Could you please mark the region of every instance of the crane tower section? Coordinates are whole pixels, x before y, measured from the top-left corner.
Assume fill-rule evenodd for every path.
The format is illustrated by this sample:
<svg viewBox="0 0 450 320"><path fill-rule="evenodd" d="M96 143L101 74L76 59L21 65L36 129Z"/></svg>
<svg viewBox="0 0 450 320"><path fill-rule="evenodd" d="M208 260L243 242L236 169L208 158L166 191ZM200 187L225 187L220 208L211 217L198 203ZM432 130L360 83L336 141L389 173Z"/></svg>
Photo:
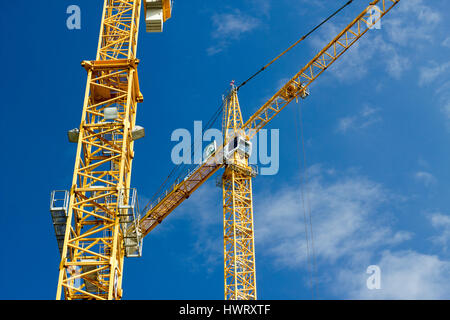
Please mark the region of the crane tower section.
<svg viewBox="0 0 450 320"><path fill-rule="evenodd" d="M122 295L122 284L124 257L136 257L141 255L142 235L138 226L139 217L135 189L130 188L132 167L134 155L134 141L143 136L143 128L136 125L137 105L144 100L139 87L137 68L139 61L136 57L141 6L144 1L138 0L105 0L104 5L96 61L83 61L82 66L87 70L87 83L80 127L69 132L69 140L78 143L73 178L66 207L58 206L51 204L52 217L58 218L59 224L54 227L60 233L65 211L65 231L63 239L57 291L57 299L120 299ZM155 17L146 13L161 11L160 28L154 28L148 31L162 31L162 23L170 17L171 2L167 0L159 1L147 1L145 3L147 27L151 22L155 26ZM126 232L134 224L133 232Z"/></svg>
<svg viewBox="0 0 450 320"><path fill-rule="evenodd" d="M224 294L225 300L257 300L255 258L252 192L252 169L248 164L248 158L251 152L251 144L242 133L243 122L236 89L233 85L230 93L227 98L225 105L223 126L225 150L224 149L225 170L222 177L223 199L224 259Z"/></svg>

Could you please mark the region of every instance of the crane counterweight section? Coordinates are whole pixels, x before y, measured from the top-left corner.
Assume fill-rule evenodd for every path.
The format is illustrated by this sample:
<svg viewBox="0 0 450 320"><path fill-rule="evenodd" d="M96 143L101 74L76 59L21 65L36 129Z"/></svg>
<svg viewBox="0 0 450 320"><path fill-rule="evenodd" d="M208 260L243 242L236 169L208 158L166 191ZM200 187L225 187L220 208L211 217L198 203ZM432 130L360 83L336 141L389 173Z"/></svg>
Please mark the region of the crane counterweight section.
<svg viewBox="0 0 450 320"><path fill-rule="evenodd" d="M145 11L146 31L151 33L152 32L162 32L164 23L166 21L171 17L172 4L172 0L145 0Z"/></svg>

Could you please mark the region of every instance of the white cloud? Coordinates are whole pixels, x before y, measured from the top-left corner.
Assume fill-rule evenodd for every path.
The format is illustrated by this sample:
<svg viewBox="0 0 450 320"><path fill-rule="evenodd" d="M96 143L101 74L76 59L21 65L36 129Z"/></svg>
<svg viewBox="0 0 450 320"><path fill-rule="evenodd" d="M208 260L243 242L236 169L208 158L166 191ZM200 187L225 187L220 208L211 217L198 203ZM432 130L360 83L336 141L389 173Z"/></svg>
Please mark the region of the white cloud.
<svg viewBox="0 0 450 320"><path fill-rule="evenodd" d="M309 183L304 187L309 190L307 199L312 213L315 250L318 259L330 262L346 257L364 256L366 251L384 245L394 245L410 239L413 235L408 232L391 230L391 226L382 223L380 219L380 207L391 199L389 193L380 185L360 176L342 177L333 169L326 169L317 164L308 170L310 177ZM272 256L276 264L283 267L305 267L306 257L305 225L303 218L303 206L299 189L285 186L277 190L268 190L254 194L255 226L255 241L265 249L259 254ZM208 182L194 193L177 212L177 218L188 218L197 238L194 244L195 251L208 268L215 268L222 263L222 222L221 189Z"/></svg>
<svg viewBox="0 0 450 320"><path fill-rule="evenodd" d="M444 251L447 251L449 242L450 242L450 215L448 215L441 213L434 213L429 216L432 226L438 230L439 233L440 234L432 238L433 242L438 245L442 247Z"/></svg>
<svg viewBox="0 0 450 320"><path fill-rule="evenodd" d="M395 232L389 225L382 222L383 213L381 208L390 198L389 192L380 185L360 176L338 178L336 172L325 170L319 166L314 166L309 170L310 182L305 186L307 198L312 214L313 233L315 252L317 259L323 262L334 262L342 258L357 259L366 255L375 248L385 245L393 245L409 239L412 235L406 232ZM256 244L265 248L265 252L273 258L274 263L280 266L293 267L305 267L307 258L307 247L303 205L300 190L291 186L286 186L276 190L266 190L267 194L254 196L259 201L255 203L255 229ZM307 227L310 222L307 217Z"/></svg>
<svg viewBox="0 0 450 320"><path fill-rule="evenodd" d="M266 16L269 16L270 14L271 4L271 0L247 0L252 6L254 9L256 11Z"/></svg>
<svg viewBox="0 0 450 320"><path fill-rule="evenodd" d="M450 69L450 61L443 63L438 63L434 62L430 63L430 66L420 68L419 83L420 86L431 84L434 84L437 88L434 93L440 106L440 110L445 116L449 121L450 119L450 81L447 80L447 76ZM450 125L450 121L448 122Z"/></svg>
<svg viewBox="0 0 450 320"><path fill-rule="evenodd" d="M446 38L442 43L442 46L450 48L450 37Z"/></svg>
<svg viewBox="0 0 450 320"><path fill-rule="evenodd" d="M418 181L422 183L426 186L428 187L436 183L437 181L435 177L430 173L425 171L419 171L414 174L414 178Z"/></svg>
<svg viewBox="0 0 450 320"><path fill-rule="evenodd" d="M369 276L364 269L341 270L337 278L336 289L341 293L346 293L349 299L398 299L402 300L415 299L447 299L450 295L450 286L448 286L448 280L450 277L450 262L441 260L438 256L421 254L410 250L397 252L383 251L381 258L376 264L381 269L381 289L369 290L366 285L366 281Z"/></svg>
<svg viewBox="0 0 450 320"><path fill-rule="evenodd" d="M447 81L437 88L435 93L438 99L441 106L441 110L443 114L447 117L448 120L450 120L450 81Z"/></svg>
<svg viewBox="0 0 450 320"><path fill-rule="evenodd" d="M376 123L381 121L381 117L378 114L380 109L375 108L365 105L361 111L357 114L353 116L350 116L339 119L337 129L338 132L344 133L350 130L357 130L366 128Z"/></svg>
<svg viewBox="0 0 450 320"><path fill-rule="evenodd" d="M419 46L423 47L428 43L434 41L431 35L442 19L440 13L427 5L421 0L402 1L401 3L381 21L382 25L381 31L376 29L369 31L365 38L357 42L340 60L333 68L331 73L341 81L355 81L370 77L370 71L375 69L374 66L381 65L392 78L399 80L408 69L413 65L412 59ZM320 33L312 38L311 42L314 49L320 49L341 31L343 27L338 27L333 23L328 23Z"/></svg>
<svg viewBox="0 0 450 320"><path fill-rule="evenodd" d="M219 14L214 14L212 18L215 29L212 34L214 38L226 38L237 39L244 33L251 31L256 28L260 24L259 20L253 17L246 15L242 13L237 9L233 13Z"/></svg>
<svg viewBox="0 0 450 320"><path fill-rule="evenodd" d="M222 227L223 223L222 216L222 193L221 189L215 186L214 181L211 179L194 192L189 199L184 202L177 210L174 214L179 219L187 219L189 226L195 240L191 246L196 255L187 257L183 257L189 262L190 267L195 269L201 267L210 273L216 270L223 262L223 231Z"/></svg>
<svg viewBox="0 0 450 320"><path fill-rule="evenodd" d="M308 169L309 181L304 187L306 211L304 211L300 190L289 184L275 190L267 189L254 195L255 221L255 239L258 250L259 261L264 256L268 257L274 267L283 268L306 269L307 265L304 212L308 212L308 203L311 210L314 235L315 256L320 269L326 268L326 275L319 273L318 281L326 286L326 290L341 298L356 299L439 299L448 298L450 290L446 280L450 277L450 262L443 260L437 256L422 254L412 250L395 251L396 245L403 244L414 236L411 232L399 230L392 225L392 213L386 210L393 207L397 197L380 184L354 173L345 172L345 175L335 170L316 165ZM210 272L222 266L223 254L222 240L221 189L215 187L211 181L200 188L184 205L177 215L184 218L189 217L190 228L197 238L193 248L197 255L187 259L191 259L191 268L198 268L200 263L202 268ZM430 223L439 232L439 236L430 239L440 245L447 244L450 238L450 216L439 213L429 214ZM375 264L381 268L381 290L369 290L366 285L366 281L369 276L366 272L367 266ZM306 216L306 228L309 224L309 217Z"/></svg>
<svg viewBox="0 0 450 320"><path fill-rule="evenodd" d="M447 72L450 68L450 61L442 64L433 63L433 66L427 67L423 67L420 69L419 84L420 86L424 85L429 84L433 82L439 77L443 74L447 73Z"/></svg>
<svg viewBox="0 0 450 320"><path fill-rule="evenodd" d="M407 1L402 1L395 9L396 13L391 16L390 18L383 22L389 35L391 41L399 45L407 47L416 47L423 40L428 41L434 41L431 31L435 29L437 25L441 22L442 18L440 13L431 7L426 5L423 0L411 0Z"/></svg>
<svg viewBox="0 0 450 320"><path fill-rule="evenodd" d="M446 285L450 274L450 261L443 260L437 256L424 254L411 250L394 250L395 246L411 239L413 235L411 232L393 229L391 215L385 211L386 205L392 207L394 196L381 185L359 175L342 176L334 170L327 170L320 166L313 166L309 171L310 181L305 188L308 192L313 221L315 252L319 267L327 270L325 277L320 273L319 282L326 285L327 291L340 297L351 299L447 299L450 293L450 286ZM255 205L256 231L256 245L264 249L258 253L267 256L278 269L284 267L306 269L307 262L304 218L300 191L290 185L277 190L269 190L264 194L256 195L258 201ZM369 276L366 272L368 266L375 264L381 268L381 290L368 290L366 283ZM448 239L450 227L450 217L435 213L430 219L436 228L444 229Z"/></svg>
<svg viewBox="0 0 450 320"><path fill-rule="evenodd" d="M260 20L249 15L243 13L237 9L231 13L215 14L212 17L212 22L214 29L211 36L218 42L214 45L208 48L207 51L208 55L213 55L219 53L229 46L230 42L239 39L245 33L251 32L260 25Z"/></svg>
<svg viewBox="0 0 450 320"><path fill-rule="evenodd" d="M402 56L391 46L386 46L385 53L386 54L391 56L386 65L388 74L393 78L396 79L400 79L404 72L410 67L411 63L409 58Z"/></svg>

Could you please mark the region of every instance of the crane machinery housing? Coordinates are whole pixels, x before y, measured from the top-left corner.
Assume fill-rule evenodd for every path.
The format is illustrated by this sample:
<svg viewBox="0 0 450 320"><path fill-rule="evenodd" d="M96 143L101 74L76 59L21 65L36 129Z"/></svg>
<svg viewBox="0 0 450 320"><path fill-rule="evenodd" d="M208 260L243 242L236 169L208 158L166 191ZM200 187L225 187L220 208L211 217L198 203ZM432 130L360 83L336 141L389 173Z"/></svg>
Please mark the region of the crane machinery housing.
<svg viewBox="0 0 450 320"><path fill-rule="evenodd" d="M206 181L220 169L224 168L221 183L223 193L224 299L243 300L257 299L253 213L252 180L258 171L247 163L251 152L251 139L292 101L309 97L309 86L392 9L401 0L373 0L366 8L244 123L237 94L239 89L233 85L224 100L222 129L224 134L223 145L209 144L206 159L190 173L161 192L159 197L140 213L137 203L136 189L130 188L134 141L144 135L143 128L136 125L137 104L143 101L138 82L136 51L141 0L105 0L97 57L95 61L84 61L83 65L88 74L81 126L69 132L69 140L78 143L73 180L70 191L53 191L51 197L51 211L61 258L57 298L74 299L119 299L123 296L122 287L124 257L139 257L142 253L142 240L174 210ZM162 31L162 25L171 15L172 1L145 0L147 32Z"/></svg>

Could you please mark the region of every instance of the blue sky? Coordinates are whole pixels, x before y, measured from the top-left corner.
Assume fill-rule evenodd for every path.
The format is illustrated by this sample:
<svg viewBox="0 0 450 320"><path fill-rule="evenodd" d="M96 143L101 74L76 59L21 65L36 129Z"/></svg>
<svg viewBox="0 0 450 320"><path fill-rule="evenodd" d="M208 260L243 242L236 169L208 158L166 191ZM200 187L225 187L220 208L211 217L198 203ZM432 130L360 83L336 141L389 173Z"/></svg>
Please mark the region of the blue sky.
<svg viewBox="0 0 450 320"><path fill-rule="evenodd" d="M449 1L403 0L384 20L380 30L373 30L312 85L310 95L301 105L308 174L305 190L312 216L318 297L323 299L440 299L449 297L450 257L450 166L450 76ZM103 1L81 0L65 1L57 0L40 6L8 1L1 13L3 76L2 81L2 166L5 170L1 182L1 299L55 299L59 256L48 207L50 190L68 188L71 180L76 146L67 142L66 131L79 125L86 79L80 61L95 58ZM173 167L170 156L175 143L170 140L171 133L178 128L193 130L195 120L207 121L220 103L221 95L231 80L243 81L346 1L263 0L195 1L175 1L173 18L166 23L163 34L146 34L142 25L138 48L140 84L145 99L138 112L138 124L145 126L147 137L136 143L132 185L137 188L143 200L150 198ZM222 221L221 193L213 177L145 239L143 258L129 259L125 263L124 299L223 299ZM307 261L295 119L300 109L300 104L291 104L267 128L280 130L280 167L277 175L256 177L253 184L258 298L263 299L311 299ZM241 107L245 120L269 98L370 2L359 0L240 91ZM81 7L81 30L68 30L66 8L73 3ZM379 265L381 272L381 290L367 290L368 265Z"/></svg>

